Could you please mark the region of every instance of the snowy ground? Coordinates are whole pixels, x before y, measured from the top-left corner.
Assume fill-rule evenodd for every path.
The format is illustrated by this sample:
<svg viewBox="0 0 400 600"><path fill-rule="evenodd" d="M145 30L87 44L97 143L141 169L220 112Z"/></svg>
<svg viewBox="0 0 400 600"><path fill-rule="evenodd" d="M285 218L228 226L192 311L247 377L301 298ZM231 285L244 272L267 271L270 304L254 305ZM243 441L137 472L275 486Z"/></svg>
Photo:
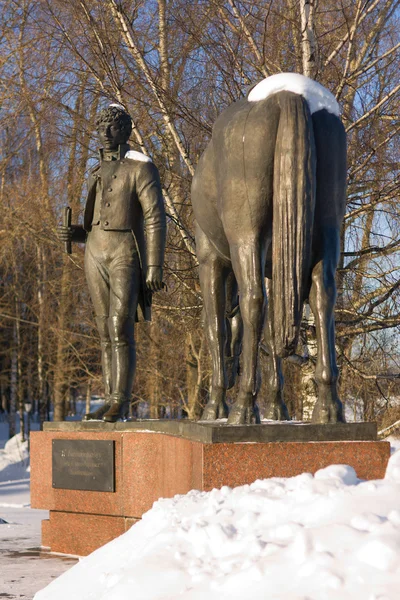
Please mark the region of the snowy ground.
<svg viewBox="0 0 400 600"><path fill-rule="evenodd" d="M76 559L61 557L40 551L40 534L41 520L48 518L48 511L30 510L29 473L29 463L27 449L27 443L22 444L18 435L17 436L8 442L4 438L0 448L0 598L31 600L36 592L44 587L59 575L76 563Z"/></svg>
<svg viewBox="0 0 400 600"><path fill-rule="evenodd" d="M36 592L44 587L67 569L76 563L76 559L56 556L40 552L40 528L41 520L49 517L47 511L33 510L29 508L29 480L17 480L12 482L0 482L0 518L8 522L0 524L0 598L31 600Z"/></svg>
<svg viewBox="0 0 400 600"><path fill-rule="evenodd" d="M315 476L305 474L292 478L273 478L233 489L225 488L207 493L193 491L186 495L158 501L142 520L124 535L80 561L40 551L40 521L47 516L47 511L31 510L29 504L29 477L27 448L15 437L3 448L0 444L0 518L7 522L0 524L0 598L35 600L187 600L262 600L398 600L400 594L400 440L391 439L394 452L385 479L372 482L359 482L350 466L333 466L319 471Z"/></svg>

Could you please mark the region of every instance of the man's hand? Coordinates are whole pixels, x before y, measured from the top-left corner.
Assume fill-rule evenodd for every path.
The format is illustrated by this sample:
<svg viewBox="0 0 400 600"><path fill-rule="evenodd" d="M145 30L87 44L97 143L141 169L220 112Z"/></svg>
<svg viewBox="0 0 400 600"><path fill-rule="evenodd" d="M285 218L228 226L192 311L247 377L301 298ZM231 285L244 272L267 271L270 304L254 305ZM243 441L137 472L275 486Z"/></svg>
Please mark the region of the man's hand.
<svg viewBox="0 0 400 600"><path fill-rule="evenodd" d="M162 282L163 271L162 267L158 266L148 266L147 268L146 281L146 285L148 290L152 292L156 292L160 291L163 287L163 280Z"/></svg>
<svg viewBox="0 0 400 600"><path fill-rule="evenodd" d="M58 237L61 242L66 243L71 242L73 237L74 232L74 228L73 226L69 227L62 225L58 226L57 226L56 230L57 234Z"/></svg>
<svg viewBox="0 0 400 600"><path fill-rule="evenodd" d="M73 242L81 243L85 243L86 239L86 233L82 226L78 225L72 225L68 227L64 225L60 225L56 227L56 232L59 240L64 243Z"/></svg>

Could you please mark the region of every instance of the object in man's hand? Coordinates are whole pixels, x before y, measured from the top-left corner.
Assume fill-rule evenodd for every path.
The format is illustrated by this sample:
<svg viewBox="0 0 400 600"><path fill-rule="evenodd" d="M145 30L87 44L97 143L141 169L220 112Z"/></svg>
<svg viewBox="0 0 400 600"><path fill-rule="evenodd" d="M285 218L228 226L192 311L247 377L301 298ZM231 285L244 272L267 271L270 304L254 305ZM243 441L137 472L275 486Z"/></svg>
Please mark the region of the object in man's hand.
<svg viewBox="0 0 400 600"><path fill-rule="evenodd" d="M72 209L68 206L63 208L63 226L69 228L71 227L72 213ZM68 255L72 253L72 246L71 241L67 241L66 243L65 241L65 251Z"/></svg>

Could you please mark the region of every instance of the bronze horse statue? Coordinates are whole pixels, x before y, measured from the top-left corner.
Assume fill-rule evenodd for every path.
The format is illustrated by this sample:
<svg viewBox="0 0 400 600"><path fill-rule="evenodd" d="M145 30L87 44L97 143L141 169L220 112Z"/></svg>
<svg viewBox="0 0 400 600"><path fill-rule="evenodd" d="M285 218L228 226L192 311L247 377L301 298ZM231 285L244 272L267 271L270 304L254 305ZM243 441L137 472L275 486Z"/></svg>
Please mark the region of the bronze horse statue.
<svg viewBox="0 0 400 600"><path fill-rule="evenodd" d="M229 414L228 424L260 423L256 398L260 383L258 372L259 347L265 323L265 338L272 366L269 382L272 399L267 407L266 418L280 420L289 419L282 395L281 358L294 354L297 344L304 300L308 300L315 318L317 341L317 360L315 374L318 390L318 398L313 414L313 422L332 423L344 420L342 406L337 393L338 372L335 351L334 308L336 297L335 273L340 253L340 230L345 210L346 168L346 136L334 97L322 86L300 75L279 74L268 78L250 90L247 96L230 105L216 120L210 141L199 161L192 184L192 203L196 221L196 244L207 332L212 359L213 372L209 399L201 419L210 420L228 416L225 392L233 382L241 345L241 375L238 397ZM272 86L273 93L259 94L259 86L278 80L282 85ZM240 309L236 308L238 296Z"/></svg>

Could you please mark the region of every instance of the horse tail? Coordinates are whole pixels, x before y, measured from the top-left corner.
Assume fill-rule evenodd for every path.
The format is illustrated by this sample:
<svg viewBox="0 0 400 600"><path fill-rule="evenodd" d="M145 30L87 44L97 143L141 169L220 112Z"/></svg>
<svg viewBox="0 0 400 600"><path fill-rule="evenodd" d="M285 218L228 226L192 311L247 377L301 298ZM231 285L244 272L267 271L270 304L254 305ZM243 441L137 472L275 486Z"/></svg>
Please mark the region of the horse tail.
<svg viewBox="0 0 400 600"><path fill-rule="evenodd" d="M315 200L315 177L316 157L313 127L310 111L306 101L302 96L282 91L278 96L280 108L280 117L278 126L274 160L273 213L273 226L272 245L273 267L272 275L273 289L273 321L275 342L277 355L282 357L292 354L296 348L301 320L303 303L308 292L310 270Z"/></svg>

